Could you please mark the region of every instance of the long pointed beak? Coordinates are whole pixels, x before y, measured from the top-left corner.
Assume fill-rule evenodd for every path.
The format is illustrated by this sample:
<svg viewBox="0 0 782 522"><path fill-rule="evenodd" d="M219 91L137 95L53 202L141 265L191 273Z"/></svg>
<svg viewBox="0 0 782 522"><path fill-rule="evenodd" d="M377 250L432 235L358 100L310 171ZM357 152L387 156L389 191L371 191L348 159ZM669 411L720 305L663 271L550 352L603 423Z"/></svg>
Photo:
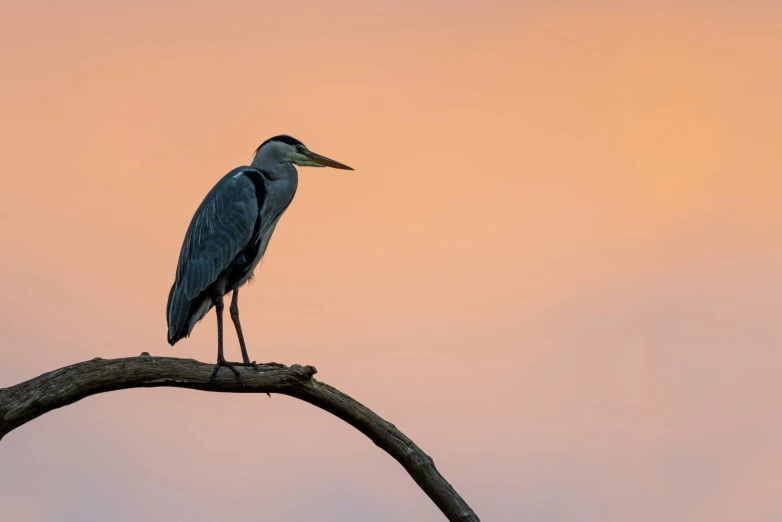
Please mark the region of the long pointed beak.
<svg viewBox="0 0 782 522"><path fill-rule="evenodd" d="M346 165L318 154L311 151L307 150L306 154L309 158L320 166L329 167L346 170L354 170L354 169Z"/></svg>

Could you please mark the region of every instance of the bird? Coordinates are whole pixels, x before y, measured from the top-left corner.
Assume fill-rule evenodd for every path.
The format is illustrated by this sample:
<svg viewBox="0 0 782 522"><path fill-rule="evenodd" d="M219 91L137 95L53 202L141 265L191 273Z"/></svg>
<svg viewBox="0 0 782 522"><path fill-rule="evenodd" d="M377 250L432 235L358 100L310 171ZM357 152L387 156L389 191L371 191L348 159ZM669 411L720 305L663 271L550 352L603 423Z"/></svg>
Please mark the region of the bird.
<svg viewBox="0 0 782 522"><path fill-rule="evenodd" d="M255 362L250 362L239 318L238 297L240 288L252 278L254 271L263 257L280 218L294 198L298 184L298 167L328 167L346 170L355 170L348 166L311 151L300 141L288 135L278 135L263 142L256 150L251 164L233 169L221 178L207 194L192 217L181 247L174 280L169 293L167 305L167 341L172 347L180 340L190 335L195 327L214 307L217 319L217 362L210 377L210 381L222 367L228 367L242 381L236 366L252 366L258 368ZM223 321L224 297L231 292L230 316L235 327L242 355L242 363L226 362L223 349Z"/></svg>

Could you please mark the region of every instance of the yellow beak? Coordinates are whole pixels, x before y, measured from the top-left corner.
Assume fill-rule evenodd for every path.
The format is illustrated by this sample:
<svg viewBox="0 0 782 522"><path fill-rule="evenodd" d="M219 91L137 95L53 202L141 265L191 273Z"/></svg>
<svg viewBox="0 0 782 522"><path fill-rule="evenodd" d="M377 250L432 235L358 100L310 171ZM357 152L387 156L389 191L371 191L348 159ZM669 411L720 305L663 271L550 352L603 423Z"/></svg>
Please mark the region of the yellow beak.
<svg viewBox="0 0 782 522"><path fill-rule="evenodd" d="M322 166L326 167L330 167L338 169L349 170L354 170L354 169L346 165L318 154L308 150L305 152L309 159Z"/></svg>

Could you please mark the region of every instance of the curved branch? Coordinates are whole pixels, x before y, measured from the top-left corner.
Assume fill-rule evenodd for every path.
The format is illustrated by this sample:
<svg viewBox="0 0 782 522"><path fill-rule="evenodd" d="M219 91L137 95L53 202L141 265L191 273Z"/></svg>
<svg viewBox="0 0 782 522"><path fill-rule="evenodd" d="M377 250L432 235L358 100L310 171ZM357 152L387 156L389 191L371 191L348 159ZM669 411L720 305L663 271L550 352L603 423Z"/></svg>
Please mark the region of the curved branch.
<svg viewBox="0 0 782 522"><path fill-rule="evenodd" d="M0 390L0 439L14 429L54 409L68 405L92 395L116 390L145 387L176 387L215 392L244 393L279 393L300 399L331 413L356 428L400 463L449 520L463 522L478 522L479 518L437 470L432 459L398 429L352 398L336 389L311 377L318 371L313 367L295 365L288 367L274 363L259 365L259 369L239 367L243 382L238 381L232 372L223 370L210 382L213 365L189 359L150 356L146 352L137 357L104 360L99 358L58 369L14 386Z"/></svg>

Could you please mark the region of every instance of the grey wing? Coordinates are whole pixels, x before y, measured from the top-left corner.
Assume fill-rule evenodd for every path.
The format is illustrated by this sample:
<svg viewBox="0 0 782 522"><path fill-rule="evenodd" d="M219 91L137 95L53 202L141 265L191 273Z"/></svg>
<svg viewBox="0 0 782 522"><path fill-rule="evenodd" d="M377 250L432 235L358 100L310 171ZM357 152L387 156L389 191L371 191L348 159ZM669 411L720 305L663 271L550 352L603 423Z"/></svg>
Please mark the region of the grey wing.
<svg viewBox="0 0 782 522"><path fill-rule="evenodd" d="M224 177L209 193L199 207L192 219L186 234L181 250L174 283L169 296L167 315L169 330L168 335L170 344L189 333L188 324L194 308L200 304L193 301L215 282L252 240L259 212L257 194L253 183L240 169L236 169Z"/></svg>

